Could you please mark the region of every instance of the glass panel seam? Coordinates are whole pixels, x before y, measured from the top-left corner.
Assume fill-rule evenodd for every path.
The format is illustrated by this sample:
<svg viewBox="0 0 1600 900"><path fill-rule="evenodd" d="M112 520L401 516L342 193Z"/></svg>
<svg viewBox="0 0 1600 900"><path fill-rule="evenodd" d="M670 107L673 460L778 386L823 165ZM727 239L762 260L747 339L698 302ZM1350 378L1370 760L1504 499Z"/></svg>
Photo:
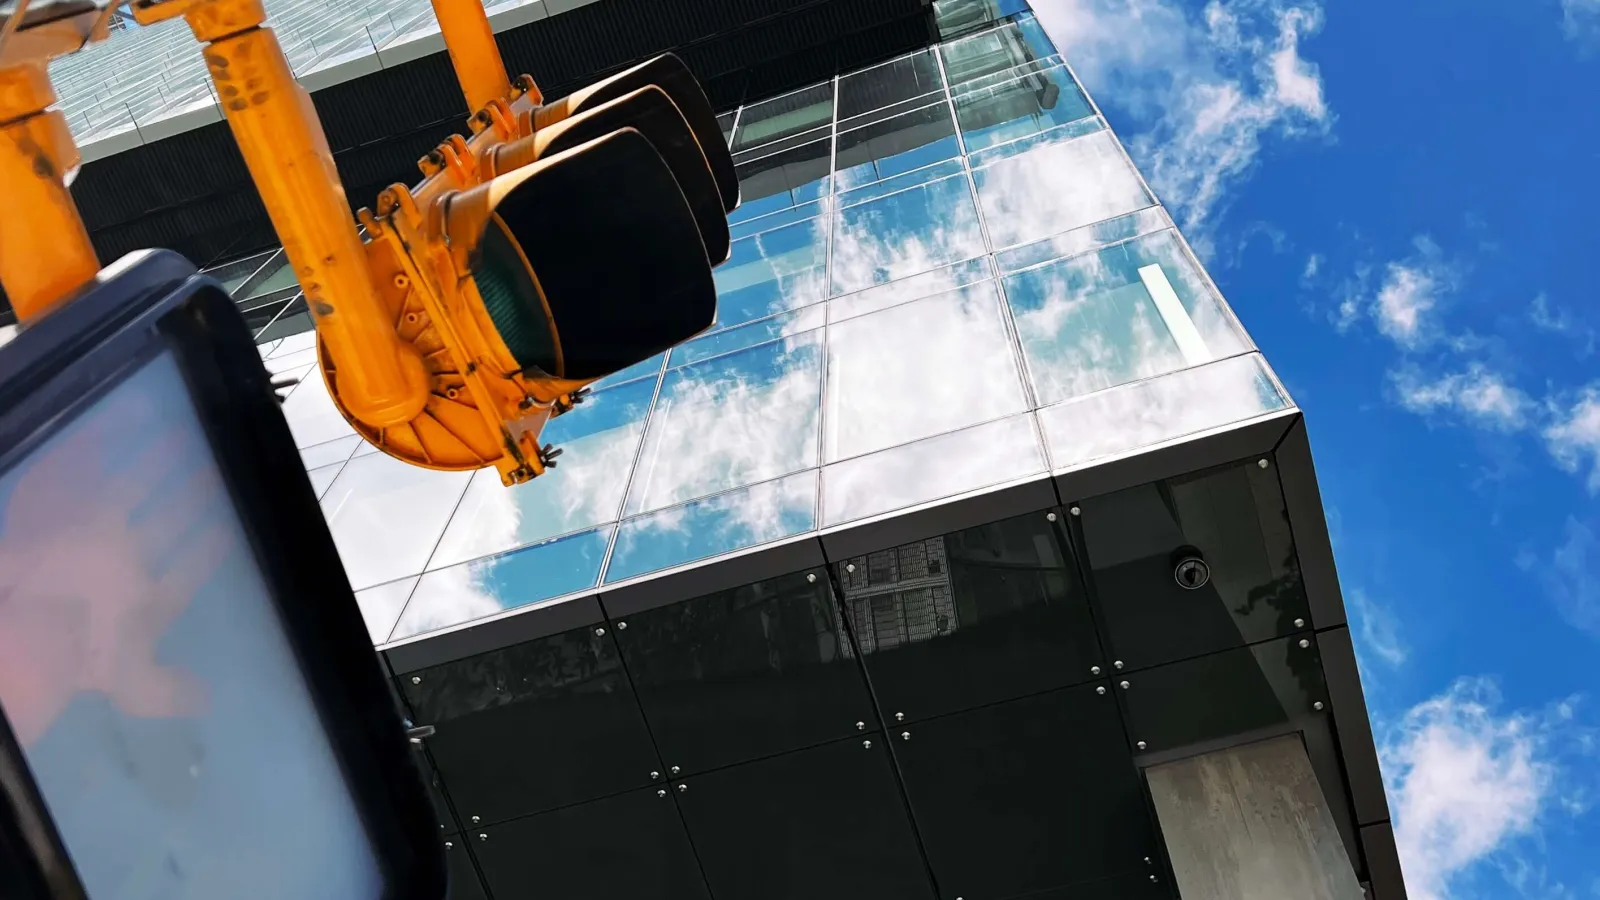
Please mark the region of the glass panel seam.
<svg viewBox="0 0 1600 900"><path fill-rule="evenodd" d="M1110 241L1084 250L1050 257L1046 259L1013 269L1000 269L1002 279L1032 271L1037 268L1094 254L1167 231L1177 232L1177 228L1165 214L1165 210L1156 203L1125 213L1119 213L1097 221L1065 230L1040 238L1011 245L1001 250L996 254L1015 252L1025 248L1050 242L1069 234L1099 227L1107 223L1154 209L1163 212L1165 224L1159 228ZM999 270L999 261L997 257L996 266Z"/></svg>
<svg viewBox="0 0 1600 900"><path fill-rule="evenodd" d="M818 472L816 489L813 494L812 531L820 521L824 507L822 495L824 490L820 469L826 459L826 434L829 403L829 353L828 309L825 305L823 310L824 318L821 330L821 357L819 368L817 429L815 439L815 456ZM833 79L834 95L829 168L827 192L823 199L823 214L827 216L823 295L825 304L833 291L833 253L835 233L840 223L835 199L838 179L837 169L839 92L841 76L836 74Z"/></svg>
<svg viewBox="0 0 1600 900"><path fill-rule="evenodd" d="M1225 356L1220 356L1198 365L1188 365L1181 368L1141 377L1066 398L1035 408L1040 412L1071 404L1104 394L1151 382L1171 376L1245 357L1262 355L1258 350L1250 348ZM1264 414L1281 412L1281 410L1271 410Z"/></svg>
<svg viewBox="0 0 1600 900"><path fill-rule="evenodd" d="M664 353L647 413L642 422L638 445L635 450L633 461L629 467L617 514L618 518L613 520L614 526L601 560L595 582L603 585L621 528L621 515L626 510L636 474L642 460L648 440L651 424L655 416L671 354L670 350Z"/></svg>

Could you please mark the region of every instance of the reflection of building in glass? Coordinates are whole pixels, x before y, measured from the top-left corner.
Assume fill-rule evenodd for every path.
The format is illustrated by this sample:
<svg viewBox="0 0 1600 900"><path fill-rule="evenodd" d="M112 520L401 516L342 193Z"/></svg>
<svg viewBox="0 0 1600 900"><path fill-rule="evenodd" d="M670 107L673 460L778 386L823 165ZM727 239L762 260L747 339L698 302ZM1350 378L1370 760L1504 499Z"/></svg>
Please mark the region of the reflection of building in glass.
<svg viewBox="0 0 1600 900"><path fill-rule="evenodd" d="M889 650L904 644L927 640L958 627L944 537L916 542L851 560L841 574L843 597L862 653Z"/></svg>

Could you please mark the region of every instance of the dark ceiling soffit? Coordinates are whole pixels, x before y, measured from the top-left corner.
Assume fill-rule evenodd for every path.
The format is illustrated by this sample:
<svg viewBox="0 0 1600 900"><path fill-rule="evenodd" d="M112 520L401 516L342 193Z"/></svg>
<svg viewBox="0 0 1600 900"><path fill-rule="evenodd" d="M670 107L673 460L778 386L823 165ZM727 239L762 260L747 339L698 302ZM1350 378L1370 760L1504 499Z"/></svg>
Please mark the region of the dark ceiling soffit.
<svg viewBox="0 0 1600 900"><path fill-rule="evenodd" d="M402 675L600 622L604 619L597 597L586 596L564 602L535 607L524 613L444 633L416 642L396 646L382 652L396 675Z"/></svg>
<svg viewBox="0 0 1600 900"><path fill-rule="evenodd" d="M1056 490L1065 504L1238 461L1249 457L1269 454L1279 443L1290 426L1301 418L1298 410L1289 410L1152 450L1139 452L1055 476Z"/></svg>
<svg viewBox="0 0 1600 900"><path fill-rule="evenodd" d="M608 617L615 618L738 587L758 581L813 568L819 577L825 577L825 562L819 542L814 537L767 547L704 565L692 566L661 576L600 591L601 604Z"/></svg>
<svg viewBox="0 0 1600 900"><path fill-rule="evenodd" d="M1363 827L1360 832L1362 845L1367 861L1372 900L1408 900L1392 826L1386 822Z"/></svg>
<svg viewBox="0 0 1600 900"><path fill-rule="evenodd" d="M1341 752L1344 758L1357 824L1363 826L1388 821L1390 817L1376 749L1350 633L1347 627L1318 631L1317 639Z"/></svg>
<svg viewBox="0 0 1600 900"><path fill-rule="evenodd" d="M1275 453L1292 532L1307 593L1313 625L1319 629L1343 625L1348 621L1338 580L1323 504L1317 482L1304 418L1299 416L1286 432Z"/></svg>

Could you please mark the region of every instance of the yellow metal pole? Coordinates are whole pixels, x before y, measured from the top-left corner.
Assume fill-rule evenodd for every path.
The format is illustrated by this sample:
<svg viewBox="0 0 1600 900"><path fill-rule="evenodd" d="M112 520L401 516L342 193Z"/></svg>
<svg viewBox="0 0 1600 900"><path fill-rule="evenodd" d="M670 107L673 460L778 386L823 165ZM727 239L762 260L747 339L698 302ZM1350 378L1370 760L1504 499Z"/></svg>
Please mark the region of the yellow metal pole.
<svg viewBox="0 0 1600 900"><path fill-rule="evenodd" d="M64 178L77 164L77 150L62 112L47 109L57 100L46 71L46 60L29 60L0 70L0 216L0 281L21 323L37 318L80 287L93 281L101 266Z"/></svg>
<svg viewBox="0 0 1600 900"><path fill-rule="evenodd" d="M482 0L431 0L448 52L468 105L468 113L475 113L493 100L505 98L510 90L509 79Z"/></svg>
<svg viewBox="0 0 1600 900"><path fill-rule="evenodd" d="M302 287L320 338L337 368L341 398L351 415L375 429L408 423L424 409L431 388L423 362L414 346L398 337L394 317L371 281L366 256L323 132L309 96L296 81L273 31L261 26L266 16L260 0L206 0L188 5L183 13L196 38L206 45L203 53L234 137Z"/></svg>

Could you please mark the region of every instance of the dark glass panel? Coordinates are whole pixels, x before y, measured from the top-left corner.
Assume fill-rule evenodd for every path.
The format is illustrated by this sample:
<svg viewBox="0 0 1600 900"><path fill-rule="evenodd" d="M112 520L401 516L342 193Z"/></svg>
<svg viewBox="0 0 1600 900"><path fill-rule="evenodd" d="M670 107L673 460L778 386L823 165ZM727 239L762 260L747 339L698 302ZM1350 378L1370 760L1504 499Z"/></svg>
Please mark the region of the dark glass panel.
<svg viewBox="0 0 1600 900"><path fill-rule="evenodd" d="M596 635L599 626L588 626L403 676L400 683L420 725L433 725L437 732L426 742L465 828L492 823L649 784L659 766L610 634Z"/></svg>
<svg viewBox="0 0 1600 900"><path fill-rule="evenodd" d="M697 900L708 896L693 851L672 797L660 795L666 788L648 788L500 824L483 830L486 840L475 840L474 848L488 885L497 898L549 897L570 900Z"/></svg>
<svg viewBox="0 0 1600 900"><path fill-rule="evenodd" d="M1126 744L1114 696L1096 691L1104 685L1083 685L907 726L890 737L912 807L940 889L945 896L1013 897L1146 870L1145 857L1154 857L1157 849L1137 772ZM1078 896L1067 890L1054 896Z"/></svg>
<svg viewBox="0 0 1600 900"><path fill-rule="evenodd" d="M925 50L887 63L841 77L838 90L838 117L842 127L849 127L847 119L909 100L924 98L942 97L944 87L938 63L931 50Z"/></svg>
<svg viewBox="0 0 1600 900"><path fill-rule="evenodd" d="M1292 637L1228 651L1135 673L1118 682L1129 686L1119 691L1126 708L1129 735L1136 749L1145 752L1168 751L1256 732L1269 732L1321 714L1316 705L1326 705L1327 693L1315 639L1308 633L1302 637Z"/></svg>
<svg viewBox="0 0 1600 900"><path fill-rule="evenodd" d="M617 637L664 762L687 772L697 772L812 745L856 733L856 723L873 720L871 703L825 578L808 581L806 574L796 573L625 617Z"/></svg>
<svg viewBox="0 0 1600 900"><path fill-rule="evenodd" d="M680 804L713 895L719 900L914 900L933 897L880 733L869 732L838 742L673 782Z"/></svg>
<svg viewBox="0 0 1600 900"><path fill-rule="evenodd" d="M805 136L806 143L785 149L766 147L734 159L741 186L741 206L728 216L730 223L738 223L817 199L830 191L828 177L831 165L832 141L825 130L817 134Z"/></svg>
<svg viewBox="0 0 1600 900"><path fill-rule="evenodd" d="M1268 639L1303 628L1309 614L1281 491L1274 471L1250 462L1142 486L1082 502L1082 521L1098 611L1107 644L1106 652L1132 670ZM1207 580L1195 587L1203 570L1209 573Z"/></svg>
<svg viewBox="0 0 1600 900"><path fill-rule="evenodd" d="M738 152L766 145L792 136L828 126L833 120L834 84L830 81L746 107L740 115L732 150Z"/></svg>
<svg viewBox="0 0 1600 900"><path fill-rule="evenodd" d="M885 715L913 721L1085 681L1102 661L1078 574L1053 525L1043 511L859 557L840 565L837 572L856 637Z"/></svg>
<svg viewBox="0 0 1600 900"><path fill-rule="evenodd" d="M486 900L486 895L468 851L463 842L469 838L461 835L453 835L444 839L448 881L446 900Z"/></svg>

